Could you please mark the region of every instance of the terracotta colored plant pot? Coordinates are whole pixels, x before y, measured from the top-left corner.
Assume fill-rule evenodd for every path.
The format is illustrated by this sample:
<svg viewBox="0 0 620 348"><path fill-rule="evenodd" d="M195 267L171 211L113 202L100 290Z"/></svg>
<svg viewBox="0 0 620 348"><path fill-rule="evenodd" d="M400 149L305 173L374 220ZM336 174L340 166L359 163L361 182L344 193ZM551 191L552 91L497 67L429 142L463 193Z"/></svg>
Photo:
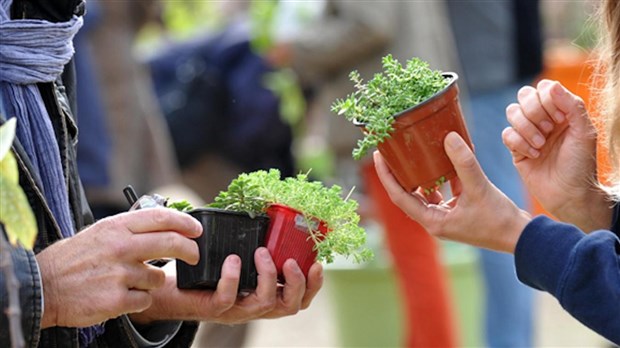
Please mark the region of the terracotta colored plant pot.
<svg viewBox="0 0 620 348"><path fill-rule="evenodd" d="M317 258L317 252L315 249L315 242L309 233L308 221L301 212L286 206L278 204L273 204L267 210L267 214L270 218L270 223L265 240L266 246L275 262L278 273L279 280L283 282L283 276L282 267L287 259L295 259L306 277L310 268ZM319 232L318 240L322 240L328 231L327 227L324 222L317 220L309 220L312 225L312 229Z"/></svg>
<svg viewBox="0 0 620 348"><path fill-rule="evenodd" d="M200 255L199 262L195 267L177 259L177 287L184 289L215 289L221 276L221 268L226 257L231 254L237 254L241 259L241 273L239 291L255 290L257 284L257 273L254 260L254 253L257 248L264 245L265 236L269 222L269 217L262 215L252 218L246 213L229 211L211 208L194 209L188 213L200 221L203 227L203 234L194 240L198 243Z"/></svg>
<svg viewBox="0 0 620 348"><path fill-rule="evenodd" d="M443 77L451 79L450 84L431 98L394 116L395 120L393 124L394 130L389 138L378 145L378 149L385 159L387 164L398 181L405 190L411 192L419 187L423 189L430 190L457 176L454 168L444 150L443 143L445 137L450 131L455 131L461 135L471 148L473 148L460 105L458 97L459 90L457 83L458 75L454 73L444 73ZM358 125L363 127L363 123Z"/></svg>

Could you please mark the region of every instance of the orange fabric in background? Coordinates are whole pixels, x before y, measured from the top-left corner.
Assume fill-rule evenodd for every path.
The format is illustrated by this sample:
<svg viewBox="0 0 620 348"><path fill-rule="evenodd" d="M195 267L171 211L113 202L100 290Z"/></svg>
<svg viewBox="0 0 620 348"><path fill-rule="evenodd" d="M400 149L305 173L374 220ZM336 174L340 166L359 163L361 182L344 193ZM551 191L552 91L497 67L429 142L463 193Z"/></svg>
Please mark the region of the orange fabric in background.
<svg viewBox="0 0 620 348"><path fill-rule="evenodd" d="M595 69L596 57L594 54L582 51L572 47L561 47L549 49L545 52L544 68L539 79L544 79L557 80L573 93L579 96L584 100L590 116L600 134L602 130L602 126L599 117L595 111L594 105L595 101L590 89L591 81ZM609 172L610 168L606 146L599 137L599 141L597 145L597 159L599 171L599 177L602 178ZM532 196L532 212L535 214L544 214L549 215Z"/></svg>
<svg viewBox="0 0 620 348"><path fill-rule="evenodd" d="M439 247L435 239L391 202L376 173L371 161L362 166L362 171L364 183L375 210L376 217L384 226L387 245L391 253L403 304L406 321L404 329L406 347L444 347L448 348L457 346L457 329L446 272L442 263Z"/></svg>

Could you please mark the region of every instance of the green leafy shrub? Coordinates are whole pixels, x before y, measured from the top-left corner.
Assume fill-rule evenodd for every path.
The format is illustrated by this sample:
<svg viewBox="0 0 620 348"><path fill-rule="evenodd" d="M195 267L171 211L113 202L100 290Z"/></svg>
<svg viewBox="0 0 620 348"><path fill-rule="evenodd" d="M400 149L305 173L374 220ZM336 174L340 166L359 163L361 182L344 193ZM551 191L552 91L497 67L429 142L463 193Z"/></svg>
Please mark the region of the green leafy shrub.
<svg viewBox="0 0 620 348"><path fill-rule="evenodd" d="M330 231L324 240L320 241L317 237L319 232L310 229L310 234L317 244L318 259L331 263L336 254L352 257L356 262L366 261L372 258L372 252L365 248L366 236L364 229L359 226L360 218L356 211L359 204L354 200L349 198L350 194L343 198L342 188L336 185L328 187L317 181L308 181L308 174L300 174L295 177L281 179L279 170L274 169L267 171L259 171L241 174L231 182L227 190L220 193L208 207L247 212L252 216L264 213L270 204L281 204L297 210L303 213L306 219L314 219L322 220Z"/></svg>
<svg viewBox="0 0 620 348"><path fill-rule="evenodd" d="M409 59L404 67L395 59L390 54L382 58L383 72L375 74L372 79L365 84L358 71L350 72L350 78L355 86L355 91L344 99L338 99L332 105L332 111L352 122L358 122L364 124L365 130L364 138L359 140L356 147L353 151L353 158L359 159L365 155L370 148L375 147L389 137L393 129L394 116L401 112L425 101L446 87L451 81L445 78L440 71L431 69L428 63L418 58Z"/></svg>

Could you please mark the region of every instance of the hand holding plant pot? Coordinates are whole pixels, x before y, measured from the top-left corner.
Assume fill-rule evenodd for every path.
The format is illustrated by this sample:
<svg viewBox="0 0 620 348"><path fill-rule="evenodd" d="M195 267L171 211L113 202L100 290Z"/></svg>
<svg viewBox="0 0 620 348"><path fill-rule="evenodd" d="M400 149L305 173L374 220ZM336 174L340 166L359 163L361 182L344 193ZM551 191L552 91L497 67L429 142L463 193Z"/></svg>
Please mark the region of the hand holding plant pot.
<svg viewBox="0 0 620 348"><path fill-rule="evenodd" d="M292 178L281 179L279 171L273 169L268 172L259 171L241 175L231 183L227 191L220 193L211 206L223 209L233 209L247 212L251 215L265 212L271 217L265 243L273 258L281 280L282 268L286 260L290 258L295 259L306 276L311 265L317 260L331 262L336 254L352 257L358 262L371 259L371 252L365 248L365 232L359 225L359 216L356 212L358 203L348 197L342 197L342 189L335 185L329 188L318 182L310 182L304 173Z"/></svg>
<svg viewBox="0 0 620 348"><path fill-rule="evenodd" d="M358 72L354 71L349 76L355 84L356 91L343 100L336 100L331 109L363 129L364 138L358 141L358 146L353 151L353 157L358 160L371 148L376 146L399 183L407 192L412 192L419 187L428 195L446 181L455 177L456 173L443 148L443 139L450 131L457 131L473 149L458 100L457 74L453 73L443 73L429 69L429 64L417 58L410 59L404 67L390 55L382 59L384 71L375 75L368 83L364 83Z"/></svg>

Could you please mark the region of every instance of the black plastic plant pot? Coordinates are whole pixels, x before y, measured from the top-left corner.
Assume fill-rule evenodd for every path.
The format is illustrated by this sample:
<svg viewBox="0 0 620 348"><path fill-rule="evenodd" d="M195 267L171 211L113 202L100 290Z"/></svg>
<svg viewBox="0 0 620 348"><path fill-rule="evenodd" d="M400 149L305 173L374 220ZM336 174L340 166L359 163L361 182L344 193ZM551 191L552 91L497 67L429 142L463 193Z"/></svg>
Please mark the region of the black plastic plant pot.
<svg viewBox="0 0 620 348"><path fill-rule="evenodd" d="M246 213L229 211L211 208L194 209L188 213L200 221L203 227L203 234L195 240L199 245L200 261L195 267L177 259L177 287L181 289L215 289L221 276L221 269L226 257L232 254L238 255L241 259L242 266L239 287L239 291L250 291L256 289L257 283L257 273L254 260L254 254L256 249L264 244L264 239L269 223L269 218L263 214L252 218Z"/></svg>

